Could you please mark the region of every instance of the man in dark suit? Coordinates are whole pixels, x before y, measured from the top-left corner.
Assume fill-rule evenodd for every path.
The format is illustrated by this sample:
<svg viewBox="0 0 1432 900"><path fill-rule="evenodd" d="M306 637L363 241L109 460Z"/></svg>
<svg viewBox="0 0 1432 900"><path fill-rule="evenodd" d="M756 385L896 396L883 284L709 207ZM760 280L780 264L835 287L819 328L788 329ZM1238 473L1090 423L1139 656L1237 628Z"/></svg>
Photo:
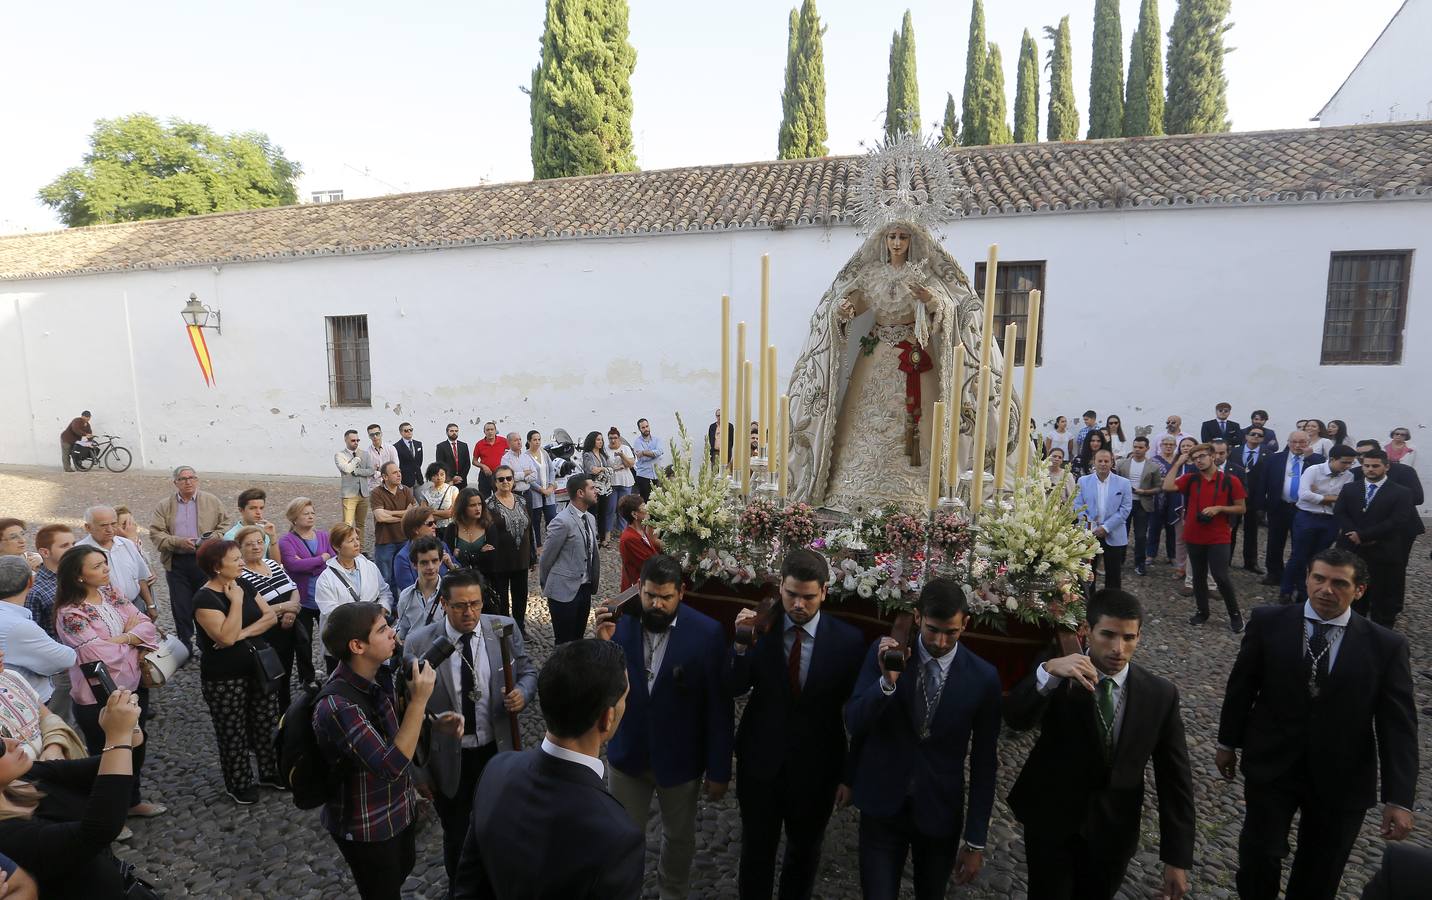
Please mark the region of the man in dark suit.
<svg viewBox="0 0 1432 900"><path fill-rule="evenodd" d="M439 620L411 631L404 645L404 657L421 660L441 637L451 642L457 649L438 666L437 683L427 702L427 713L433 726L427 733L425 763L420 767L423 783L430 792L443 829L444 865L452 888L471 813L475 788L486 765L498 752L514 750L509 715L520 713L537 690L537 674L511 618L483 614L484 588L481 576L473 569L455 569L442 580L439 595L443 613ZM510 657L514 686L510 692L505 689L501 644L503 630L510 634Z"/></svg>
<svg viewBox="0 0 1432 900"><path fill-rule="evenodd" d="M1268 414L1265 410L1257 409L1250 414L1250 427L1260 427L1264 433L1262 445L1265 452L1270 455L1279 451L1279 443L1274 429L1267 425L1268 419Z"/></svg>
<svg viewBox="0 0 1432 900"><path fill-rule="evenodd" d="M1201 426L1200 442L1206 443L1221 439L1231 447L1238 447L1242 444L1241 430L1239 424L1229 420L1232 406L1224 401L1216 405L1216 414L1214 419L1204 421Z"/></svg>
<svg viewBox="0 0 1432 900"><path fill-rule="evenodd" d="M1417 470L1412 466L1389 460L1387 467L1387 476L1388 480L1407 488L1411 494L1412 503L1414 507L1413 526L1413 533L1405 548L1404 566L1408 562L1417 537L1425 532L1425 526L1416 508L1422 506L1425 501L1424 491ZM1383 449L1379 441L1369 439L1358 442L1356 446L1359 458L1369 450L1379 450ZM1361 484L1365 476L1359 467L1354 472L1354 480Z"/></svg>
<svg viewBox="0 0 1432 900"><path fill-rule="evenodd" d="M613 642L583 640L557 646L540 672L537 687L547 732L540 748L498 755L491 761L473 799L473 810L459 865L454 896L466 900L503 900L520 897L571 900L609 900L641 896L645 837L605 787L600 752L622 721L628 690L625 659L621 648Z"/></svg>
<svg viewBox="0 0 1432 900"><path fill-rule="evenodd" d="M1259 583L1276 587L1281 587L1285 564L1284 553L1296 514L1299 482L1303 471L1308 467L1325 461L1322 455L1308 452L1310 440L1306 432L1292 431L1287 438L1288 449L1267 458L1262 482L1263 494L1260 505L1266 515L1268 530L1265 558L1266 575Z"/></svg>
<svg viewBox="0 0 1432 900"><path fill-rule="evenodd" d="M626 654L631 689L625 719L608 746L612 791L638 828L645 829L654 792L661 809L663 833L657 880L661 900L681 900L689 895L690 867L694 856L697 801L704 780L706 797L714 802L723 797L730 780L734 722L733 707L723 679L726 651L722 627L709 617L682 604L684 572L670 556L656 555L645 561L640 574L640 615L623 615L609 603L596 608L595 636L621 644Z"/></svg>
<svg viewBox="0 0 1432 900"><path fill-rule="evenodd" d="M1338 545L1355 553L1366 562L1369 575L1368 589L1353 605L1354 610L1386 628L1393 628L1403 606L1408 548L1417 534L1415 525L1420 525L1410 491L1390 479L1385 451L1370 449L1361 455L1363 479L1345 484L1334 505L1338 534Z"/></svg>
<svg viewBox="0 0 1432 900"><path fill-rule="evenodd" d="M741 898L771 898L777 849L784 824L786 837L779 896L783 900L812 897L824 833L834 804L849 802L849 777L845 770L847 741L841 714L864 658L865 644L859 629L821 612L831 571L825 558L804 547L788 553L782 564L778 626L771 628L749 648L737 641L729 657L727 676L732 697L750 694L736 738L737 786L742 825L739 894ZM735 619L738 632L758 620L755 609L743 609Z"/></svg>
<svg viewBox="0 0 1432 900"><path fill-rule="evenodd" d="M1009 694L1004 719L1016 731L1040 725L1040 735L1009 796L1010 807L1024 827L1030 896L1050 900L1112 898L1122 885L1127 865L1138 847L1146 767L1152 759L1157 786L1161 857L1165 864L1161 897L1178 898L1186 894L1193 854L1195 816L1191 775L1176 685L1131 662L1140 637L1143 613L1136 596L1109 588L1095 593L1088 606L1088 651L1045 661Z"/></svg>
<svg viewBox="0 0 1432 900"><path fill-rule="evenodd" d="M1417 726L1407 639L1352 612L1351 607L1367 587L1367 569L1359 556L1331 547L1314 557L1307 579L1307 602L1254 609L1228 683L1221 712L1216 763L1224 778L1234 779L1241 749L1247 811L1239 843L1238 889L1243 900L1271 900L1279 895L1282 859L1289 853L1288 834L1294 812L1301 811L1298 846L1287 887L1288 898L1335 898L1346 862L1369 806L1375 803L1381 778L1382 837L1400 841L1410 833L1418 766Z"/></svg>
<svg viewBox="0 0 1432 900"><path fill-rule="evenodd" d="M1243 569L1258 574L1266 574L1266 570L1258 564L1258 536L1264 493L1264 475L1269 454L1264 448L1265 428L1254 425L1243 431L1243 445L1230 451L1228 470L1240 478L1244 485L1247 499L1247 512L1232 524L1234 544L1238 543L1241 533Z"/></svg>
<svg viewBox="0 0 1432 900"><path fill-rule="evenodd" d="M423 483L423 444L413 439L413 426L408 422L404 422L399 425L400 438L396 445L396 450L402 477L402 484L414 490Z"/></svg>
<svg viewBox="0 0 1432 900"><path fill-rule="evenodd" d="M447 440L436 447L436 461L447 469L450 482L460 488L468 486L468 478L472 464L471 454L467 443L458 440L459 426L450 422L446 427Z"/></svg>
<svg viewBox="0 0 1432 900"><path fill-rule="evenodd" d="M943 898L952 873L957 884L969 883L980 871L994 794L1002 686L994 667L957 643L970 617L962 585L941 577L926 584L918 599L914 625L919 633L901 671L888 667L885 651L903 649L894 638L884 637L871 647L844 714L854 750L853 802L861 810L858 859L864 900L896 900L907 855L912 858L915 900ZM970 765L968 808L965 802L965 766L968 749Z"/></svg>
<svg viewBox="0 0 1432 900"><path fill-rule="evenodd" d="M1428 885L1432 883L1432 850L1403 844L1390 844L1385 848L1381 867L1364 889L1360 900L1425 900Z"/></svg>

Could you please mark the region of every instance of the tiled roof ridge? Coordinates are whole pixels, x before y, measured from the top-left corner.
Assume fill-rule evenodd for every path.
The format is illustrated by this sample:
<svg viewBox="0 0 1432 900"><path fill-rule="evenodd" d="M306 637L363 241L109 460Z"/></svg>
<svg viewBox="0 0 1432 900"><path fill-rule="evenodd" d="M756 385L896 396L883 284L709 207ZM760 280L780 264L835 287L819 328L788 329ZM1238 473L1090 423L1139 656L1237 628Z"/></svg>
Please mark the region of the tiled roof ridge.
<svg viewBox="0 0 1432 900"><path fill-rule="evenodd" d="M267 260L564 239L830 225L847 222L846 189L859 154L804 159L730 163L451 188L349 200L0 236L0 280ZM1432 197L1432 123L1383 123L1322 128L1120 138L951 148L953 164L970 188L966 216L1018 215L1081 211Z"/></svg>

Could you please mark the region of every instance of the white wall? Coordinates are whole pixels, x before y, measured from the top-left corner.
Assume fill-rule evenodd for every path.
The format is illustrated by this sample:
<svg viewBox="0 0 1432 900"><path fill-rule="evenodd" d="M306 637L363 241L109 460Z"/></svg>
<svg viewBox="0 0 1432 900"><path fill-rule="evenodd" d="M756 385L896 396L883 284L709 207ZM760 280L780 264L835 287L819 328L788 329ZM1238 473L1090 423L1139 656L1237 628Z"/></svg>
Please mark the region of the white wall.
<svg viewBox="0 0 1432 900"><path fill-rule="evenodd" d="M1432 34L1432 0L1408 0L1318 117L1322 126L1352 125L1396 121L1432 120L1432 68L1427 59L1427 40Z"/></svg>
<svg viewBox="0 0 1432 900"><path fill-rule="evenodd" d="M615 424L629 434L638 416L650 417L659 436L671 436L678 411L694 436L703 435L719 395L719 295L728 291L756 341L760 253L773 256L773 331L784 386L817 300L860 240L850 228L571 241L89 276L0 284L0 373L9 399L0 410L0 462L55 464L57 434L83 407L94 411L96 428L122 434L143 467L165 469L182 462L210 471L327 475L343 429L379 421L391 439L404 418L432 448L450 419L473 441L489 417L506 430L567 428L576 437ZM1038 374L1034 409L1039 421L1089 408L1120 413L1126 425L1159 424L1173 411L1195 427L1220 399L1230 401L1240 422L1253 407L1267 407L1281 436L1296 417L1344 418L1355 435L1384 438L1393 425L1407 425L1432 452L1432 408L1414 388L1432 384L1432 327L1426 314L1432 287L1413 272L1402 366L1322 366L1318 363L1330 251L1406 249L1432 253L1432 202L1400 202L1078 213L961 221L945 228L945 242L970 274L990 242L1000 243L1002 260L1047 260L1045 364ZM324 315L369 315L374 408L329 408ZM223 312L223 334L207 331L218 387L204 386L178 314L191 290Z"/></svg>

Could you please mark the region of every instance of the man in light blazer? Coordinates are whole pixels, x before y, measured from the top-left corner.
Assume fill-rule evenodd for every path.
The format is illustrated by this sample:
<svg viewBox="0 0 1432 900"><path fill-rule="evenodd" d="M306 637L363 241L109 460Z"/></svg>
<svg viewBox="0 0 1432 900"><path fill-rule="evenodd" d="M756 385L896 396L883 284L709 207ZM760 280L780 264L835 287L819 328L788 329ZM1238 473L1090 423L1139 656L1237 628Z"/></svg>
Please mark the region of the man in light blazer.
<svg viewBox="0 0 1432 900"><path fill-rule="evenodd" d="M1102 551L1106 589L1121 590L1121 569L1127 549L1128 535L1127 523L1132 509L1133 493L1129 479L1113 473L1113 453L1107 449L1100 449L1094 456L1094 472L1079 479L1076 503L1080 520L1098 539Z"/></svg>
<svg viewBox="0 0 1432 900"><path fill-rule="evenodd" d="M1114 472L1130 482L1135 501L1131 508L1129 527L1133 529L1135 550L1135 572L1141 576L1146 575L1146 566L1151 553L1156 554L1156 546L1152 552L1148 549L1149 518L1158 512L1158 498L1162 494L1161 471L1148 454L1150 443L1148 437L1140 435L1132 440L1130 454L1117 461Z"/></svg>
<svg viewBox="0 0 1432 900"><path fill-rule="evenodd" d="M567 480L569 503L551 522L539 561L539 583L548 602L556 645L579 639L584 634L593 596L600 582L600 562L595 517L588 511L598 504L597 486L589 475L578 473Z"/></svg>
<svg viewBox="0 0 1432 900"><path fill-rule="evenodd" d="M513 750L510 715L522 711L536 691L537 675L513 620L504 616L482 614L485 591L481 575L474 569L457 569L445 576L439 593L445 616L410 633L404 648L405 657L421 659L441 636L452 642L458 649L438 667L436 686L425 707L431 724L426 735L427 760L420 768L423 783L429 789L443 828L443 857L451 891L469 822L476 785L487 764L498 752ZM506 691L499 632L505 629L509 635L514 689Z"/></svg>

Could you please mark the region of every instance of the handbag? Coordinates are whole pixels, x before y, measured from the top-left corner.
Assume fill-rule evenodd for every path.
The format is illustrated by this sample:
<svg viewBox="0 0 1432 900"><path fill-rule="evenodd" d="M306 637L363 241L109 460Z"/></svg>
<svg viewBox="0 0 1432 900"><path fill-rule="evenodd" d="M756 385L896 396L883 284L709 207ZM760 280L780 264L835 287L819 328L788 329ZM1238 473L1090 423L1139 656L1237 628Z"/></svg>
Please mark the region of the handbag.
<svg viewBox="0 0 1432 900"><path fill-rule="evenodd" d="M265 642L251 639L245 642L251 653L254 665L253 678L256 687L263 696L273 693L287 680L287 673L276 651Z"/></svg>
<svg viewBox="0 0 1432 900"><path fill-rule="evenodd" d="M141 660L141 678L145 688L157 688L167 684L178 670L182 668L190 661L191 652L176 635L170 634L162 636L158 647L142 655Z"/></svg>

